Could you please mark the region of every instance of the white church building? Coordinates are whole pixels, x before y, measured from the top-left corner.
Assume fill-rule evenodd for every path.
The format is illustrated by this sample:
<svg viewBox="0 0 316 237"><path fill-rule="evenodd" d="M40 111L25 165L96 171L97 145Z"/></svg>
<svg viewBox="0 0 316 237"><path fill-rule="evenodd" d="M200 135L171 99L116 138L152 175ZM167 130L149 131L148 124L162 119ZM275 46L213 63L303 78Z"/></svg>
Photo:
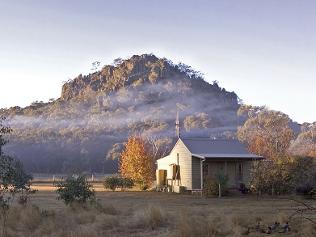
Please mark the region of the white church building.
<svg viewBox="0 0 316 237"><path fill-rule="evenodd" d="M263 159L263 157L249 153L244 145L237 140L220 140L204 138L178 138L178 139L170 153L170 154L157 160L157 168L156 172L157 182L157 186L164 187L170 187L173 192L180 192L183 190L198 191L203 189L203 180L214 178L220 172L228 177L228 186L231 188L238 188L242 184L249 185L251 164L254 161Z"/></svg>

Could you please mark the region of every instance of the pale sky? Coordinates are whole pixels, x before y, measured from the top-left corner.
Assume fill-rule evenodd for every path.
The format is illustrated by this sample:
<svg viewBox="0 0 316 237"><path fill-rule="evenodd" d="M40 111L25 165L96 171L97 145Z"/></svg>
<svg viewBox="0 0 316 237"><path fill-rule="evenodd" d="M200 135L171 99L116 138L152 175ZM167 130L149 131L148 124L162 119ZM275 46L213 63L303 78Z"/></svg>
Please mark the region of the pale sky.
<svg viewBox="0 0 316 237"><path fill-rule="evenodd" d="M134 54L153 53L160 57L167 57L176 63L182 61L205 74L205 79L210 82L218 80L220 85L230 91L235 91L246 104L267 105L270 109L281 110L298 122L316 122L316 1L310 0L222 0L206 1L162 0L158 1L142 0L91 0L87 1L73 0L0 0L0 107L25 106L36 100L46 101L50 98L59 98L61 91L62 82L74 77L81 73L88 74L93 61L101 61L102 65L109 64L117 57L128 57Z"/></svg>

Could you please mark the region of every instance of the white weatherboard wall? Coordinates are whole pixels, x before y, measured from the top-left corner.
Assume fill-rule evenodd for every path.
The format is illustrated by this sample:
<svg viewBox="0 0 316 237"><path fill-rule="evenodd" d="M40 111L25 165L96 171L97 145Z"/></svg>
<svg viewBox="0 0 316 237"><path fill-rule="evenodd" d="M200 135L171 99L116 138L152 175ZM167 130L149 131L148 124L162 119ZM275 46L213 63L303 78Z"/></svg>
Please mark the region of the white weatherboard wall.
<svg viewBox="0 0 316 237"><path fill-rule="evenodd" d="M177 142L169 155L165 157L158 160L157 161L157 168L167 170L167 179L172 178L172 174L170 166L172 164L177 164L177 154L179 154L180 176L181 182L180 186L184 186L188 190L192 190L192 155L191 153L180 139Z"/></svg>
<svg viewBox="0 0 316 237"><path fill-rule="evenodd" d="M172 177L172 173L171 166L169 165L173 164L176 164L177 160L176 161L176 157L173 157L169 155L167 156L157 160L158 171L159 170L167 170L167 179L171 179Z"/></svg>

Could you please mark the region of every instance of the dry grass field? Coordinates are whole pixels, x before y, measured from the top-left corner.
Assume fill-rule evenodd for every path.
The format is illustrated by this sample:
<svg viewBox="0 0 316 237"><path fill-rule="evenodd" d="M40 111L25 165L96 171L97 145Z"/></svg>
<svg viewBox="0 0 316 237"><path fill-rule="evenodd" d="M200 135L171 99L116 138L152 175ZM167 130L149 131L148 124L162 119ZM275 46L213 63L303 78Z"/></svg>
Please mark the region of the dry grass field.
<svg viewBox="0 0 316 237"><path fill-rule="evenodd" d="M257 221L261 222L261 229L265 230L277 220L282 224L289 220L291 231L287 233L279 233L281 228L274 230L271 236L316 236L316 228L308 221L302 219L299 215L289 218L300 205L295 202L284 198L276 198L266 197L259 200L252 196L215 198L204 198L192 195L181 195L168 193L146 192L115 192L105 191L96 193L98 204L84 208L77 206L67 207L60 201L56 199L56 194L51 190L44 190L43 185L41 190L32 196L29 204L25 207L15 206L10 212L7 225L7 236L30 236L82 237L115 236L119 237L132 236L188 237L217 236L266 236L266 233L261 233L255 229ZM316 201L309 201L309 204L316 205ZM308 217L316 218L315 214Z"/></svg>

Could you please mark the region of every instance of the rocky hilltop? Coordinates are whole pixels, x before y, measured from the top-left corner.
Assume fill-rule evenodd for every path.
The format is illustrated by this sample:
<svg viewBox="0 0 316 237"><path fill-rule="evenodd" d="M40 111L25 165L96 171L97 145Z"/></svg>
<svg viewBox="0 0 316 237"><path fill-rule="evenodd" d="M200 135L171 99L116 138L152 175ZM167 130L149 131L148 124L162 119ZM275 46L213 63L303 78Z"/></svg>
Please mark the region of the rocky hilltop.
<svg viewBox="0 0 316 237"><path fill-rule="evenodd" d="M149 137L164 139L174 137L174 124L177 106L181 108L180 115L183 136L233 136L237 126L236 112L239 107L238 98L234 92L229 92L219 86L216 80L211 84L204 80L201 74L185 64L175 64L164 58L160 58L150 54L135 55L126 60L116 59L112 65L106 65L100 70L88 75L80 75L64 84L62 88L61 97L46 103L37 101L24 108L16 107L1 110L0 114L6 116L14 131L11 135L7 150L21 159L29 170L35 172L72 172L76 171L105 172L112 172L116 170L116 161L105 160L106 155L120 144L125 141L128 135L133 133L144 134Z"/></svg>

